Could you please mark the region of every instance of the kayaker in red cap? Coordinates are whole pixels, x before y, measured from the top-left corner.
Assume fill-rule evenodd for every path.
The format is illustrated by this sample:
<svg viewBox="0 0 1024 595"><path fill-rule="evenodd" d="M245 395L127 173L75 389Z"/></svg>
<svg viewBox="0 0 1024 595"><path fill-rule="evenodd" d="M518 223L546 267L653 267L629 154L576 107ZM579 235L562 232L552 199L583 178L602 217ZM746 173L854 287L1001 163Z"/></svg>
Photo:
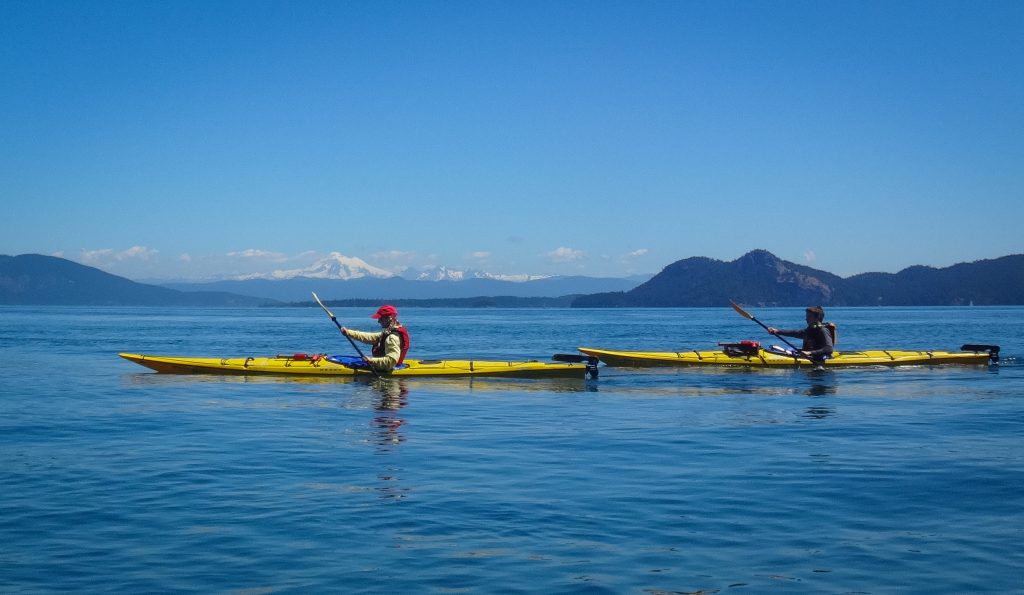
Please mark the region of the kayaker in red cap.
<svg viewBox="0 0 1024 595"><path fill-rule="evenodd" d="M383 305L371 317L377 320L383 330L379 332L364 332L341 327L340 331L348 337L355 340L372 345L372 357L366 358L371 366L379 372L390 372L403 362L410 346L410 338L408 332L397 319L398 314L396 308L391 305Z"/></svg>

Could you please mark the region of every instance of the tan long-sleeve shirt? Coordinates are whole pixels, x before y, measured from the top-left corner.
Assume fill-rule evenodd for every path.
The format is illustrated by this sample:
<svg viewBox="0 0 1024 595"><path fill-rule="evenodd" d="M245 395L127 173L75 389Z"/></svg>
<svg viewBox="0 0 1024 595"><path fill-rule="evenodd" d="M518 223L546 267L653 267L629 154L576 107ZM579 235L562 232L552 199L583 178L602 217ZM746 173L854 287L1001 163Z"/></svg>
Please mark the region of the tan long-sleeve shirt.
<svg viewBox="0 0 1024 595"><path fill-rule="evenodd" d="M392 371L395 367L401 355L401 339L399 333L393 331L387 338L385 345L384 356L378 357L366 356L370 363L377 370L388 372ZM383 331L375 332L366 332L349 329L347 329L347 336L354 340L364 343L372 345L377 342L383 333Z"/></svg>

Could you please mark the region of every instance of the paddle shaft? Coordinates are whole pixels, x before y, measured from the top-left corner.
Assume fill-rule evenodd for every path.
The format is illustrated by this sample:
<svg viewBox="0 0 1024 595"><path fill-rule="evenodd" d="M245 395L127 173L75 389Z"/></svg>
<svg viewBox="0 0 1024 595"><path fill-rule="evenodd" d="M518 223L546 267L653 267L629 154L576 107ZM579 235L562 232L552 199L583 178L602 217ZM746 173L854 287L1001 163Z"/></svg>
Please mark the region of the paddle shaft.
<svg viewBox="0 0 1024 595"><path fill-rule="evenodd" d="M802 351L791 343L785 338L783 336L776 334L772 335L777 337L787 345L793 349L798 351ZM755 321L767 331L768 331L768 327L760 321L755 318L751 318L751 320Z"/></svg>
<svg viewBox="0 0 1024 595"><path fill-rule="evenodd" d="M787 345L798 352L802 350L800 350L786 339L780 335L771 333L769 327L747 312L734 302L731 302L733 308L743 316L757 323L767 331L777 337Z"/></svg>
<svg viewBox="0 0 1024 595"><path fill-rule="evenodd" d="M362 359L367 362L369 368L375 377L379 377L379 373L375 370L361 350L353 340L346 334L342 332L351 345ZM312 295L321 308L327 313L330 318L336 325L339 330L342 330L342 327L335 316L321 301L314 291Z"/></svg>

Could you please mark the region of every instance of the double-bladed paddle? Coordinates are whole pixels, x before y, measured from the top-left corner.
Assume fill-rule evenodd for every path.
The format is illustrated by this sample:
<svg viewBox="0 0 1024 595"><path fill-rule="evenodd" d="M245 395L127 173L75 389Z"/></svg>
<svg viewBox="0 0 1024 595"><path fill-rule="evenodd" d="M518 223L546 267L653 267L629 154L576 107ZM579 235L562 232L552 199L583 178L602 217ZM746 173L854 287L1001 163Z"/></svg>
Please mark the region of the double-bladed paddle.
<svg viewBox="0 0 1024 595"><path fill-rule="evenodd" d="M744 317L755 322L768 331L769 327L764 324L752 315L747 312L732 300L729 300L734 310ZM777 337L787 345L798 352L802 351L797 348L783 337L780 335L772 335ZM805 357L802 354L801 357Z"/></svg>
<svg viewBox="0 0 1024 595"><path fill-rule="evenodd" d="M368 367L375 377L379 377L378 373L369 362L363 353L353 340L346 333L341 333L345 336L361 358L366 362ZM312 292L313 297L323 310L327 313L331 320L335 323L340 331L342 327L335 316L322 302L315 292Z"/></svg>

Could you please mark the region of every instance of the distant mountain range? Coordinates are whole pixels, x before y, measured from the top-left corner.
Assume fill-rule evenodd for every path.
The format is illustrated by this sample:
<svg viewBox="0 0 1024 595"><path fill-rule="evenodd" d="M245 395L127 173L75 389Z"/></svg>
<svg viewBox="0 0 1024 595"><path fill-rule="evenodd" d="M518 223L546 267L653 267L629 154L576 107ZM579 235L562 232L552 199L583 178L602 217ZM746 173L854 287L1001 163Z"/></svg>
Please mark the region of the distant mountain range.
<svg viewBox="0 0 1024 595"><path fill-rule="evenodd" d="M169 284L161 286L139 283L61 258L40 255L0 256L0 305L38 305L256 306L309 301L312 290L333 303L358 299L398 301L410 305L522 306L625 307L710 307L728 305L729 300L756 306L871 306L1024 305L1024 255L1015 255L940 268L913 266L897 273L867 273L845 278L780 259L765 250L755 250L729 263L699 256L675 262L650 279L632 278L550 277L517 282L486 278L423 280L365 275L348 279L300 277Z"/></svg>
<svg viewBox="0 0 1024 595"><path fill-rule="evenodd" d="M1015 255L940 268L914 266L895 273L865 273L846 278L782 260L765 250L754 250L731 262L695 257L677 261L643 284L625 292L607 292L578 297L572 303L573 307L706 307L728 305L730 300L758 306L933 306L960 305L1024 305L1024 255Z"/></svg>
<svg viewBox="0 0 1024 595"><path fill-rule="evenodd" d="M0 256L0 304L37 305L79 305L244 306L267 305L285 302L309 302L313 291L328 300L363 299L388 300L472 300L466 303L485 305L512 303L529 305L519 300L537 299L536 305L552 305L551 298L565 298L557 302L568 306L570 296L596 292L631 289L648 278L542 277L520 282L490 278L469 278L447 275L439 277L430 275L421 280L407 279L362 266L360 259L333 259L335 263L321 263L312 270L302 271L319 277L293 277L284 272L272 278L158 285L140 283L57 257L29 254L17 256ZM501 296L508 299L503 301L470 299Z"/></svg>
<svg viewBox="0 0 1024 595"><path fill-rule="evenodd" d="M624 291L634 288L648 278L601 278L577 276L557 276L518 282L489 278L466 278L459 280L444 277L440 280L418 279L413 280L395 276L385 278L363 277L348 279L303 277L275 280L261 279L229 280L195 283L166 283L163 287L184 291L214 291L236 293L283 301L309 301L311 292L316 291L323 299L377 299L381 300L469 298L483 296L505 296L522 298L537 297L553 297L613 291Z"/></svg>
<svg viewBox="0 0 1024 595"><path fill-rule="evenodd" d="M0 304L11 305L165 306L253 306L269 304L272 300L220 292L186 292L139 283L61 258L39 255L27 254L18 256L0 255Z"/></svg>
<svg viewBox="0 0 1024 595"><path fill-rule="evenodd" d="M392 300L422 299L427 300L473 298L483 296L503 296L517 298L547 298L632 289L651 277L646 275L627 278L601 278L578 276L497 275L477 270L460 271L443 266L419 270L409 269L398 275L371 265L360 259L335 252L306 268L274 271L270 273L245 275L227 279L196 282L155 282L160 286L181 291L206 291L227 292L289 302L309 301L311 292L315 291L325 299L340 300L363 299Z"/></svg>

